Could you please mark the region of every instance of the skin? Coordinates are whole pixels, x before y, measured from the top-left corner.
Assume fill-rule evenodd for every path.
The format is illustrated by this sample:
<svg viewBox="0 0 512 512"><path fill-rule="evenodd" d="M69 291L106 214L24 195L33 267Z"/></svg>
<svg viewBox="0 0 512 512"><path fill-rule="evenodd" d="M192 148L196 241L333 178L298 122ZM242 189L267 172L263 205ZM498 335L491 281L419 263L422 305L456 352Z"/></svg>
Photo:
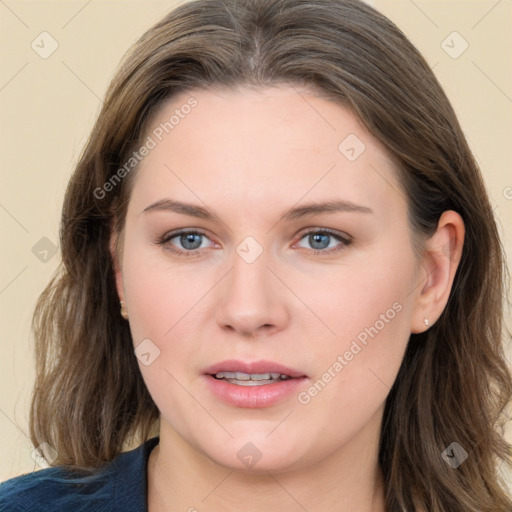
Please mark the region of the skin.
<svg viewBox="0 0 512 512"><path fill-rule="evenodd" d="M445 307L462 249L464 225L457 212L444 212L436 233L426 241L420 260L414 253L404 193L400 190L394 160L349 110L310 91L283 86L222 92L213 90L193 91L198 104L145 158L135 176L124 229L119 239L112 237L118 294L125 301L135 348L147 338L161 353L147 366L138 361L144 380L161 414L160 444L151 452L148 468L148 504L150 512L165 511L284 510L380 512L385 510L382 476L377 463L378 443L385 400L396 377L411 333L425 331L425 316L432 326ZM300 370L310 377L301 390L305 392L327 372L363 330L375 324L394 305L401 310L305 405L295 394L271 407L252 409L223 404L208 391L201 376L203 368L226 359L272 360ZM279 221L283 213L291 207L340 198L372 209L371 213L341 211ZM218 216L209 221L165 210L143 212L151 203L170 198L208 208ZM188 250L177 235L162 246L155 242L166 234L185 228L207 232L195 257L173 254L169 248ZM355 161L349 161L337 147L349 134L355 134L367 147ZM152 128L167 120L193 93L187 91L164 104L152 122ZM235 249L248 236L253 237L264 251L253 263L247 263ZM329 247L322 248L304 233L325 228L351 238L347 246L333 237L321 238ZM247 442L252 442L263 456L253 467L246 467L236 455Z"/></svg>

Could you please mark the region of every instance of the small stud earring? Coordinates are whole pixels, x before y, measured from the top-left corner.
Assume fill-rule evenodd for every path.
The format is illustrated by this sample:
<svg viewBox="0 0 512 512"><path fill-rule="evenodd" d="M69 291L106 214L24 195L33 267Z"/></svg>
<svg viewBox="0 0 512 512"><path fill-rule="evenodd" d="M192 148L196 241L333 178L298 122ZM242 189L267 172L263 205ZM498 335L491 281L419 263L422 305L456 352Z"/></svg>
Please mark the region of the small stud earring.
<svg viewBox="0 0 512 512"><path fill-rule="evenodd" d="M424 320L425 326L429 326L430 324L428 318L425 318Z"/></svg>
<svg viewBox="0 0 512 512"><path fill-rule="evenodd" d="M121 316L125 319L128 319L128 312L123 301L120 301L121 310L120 311Z"/></svg>

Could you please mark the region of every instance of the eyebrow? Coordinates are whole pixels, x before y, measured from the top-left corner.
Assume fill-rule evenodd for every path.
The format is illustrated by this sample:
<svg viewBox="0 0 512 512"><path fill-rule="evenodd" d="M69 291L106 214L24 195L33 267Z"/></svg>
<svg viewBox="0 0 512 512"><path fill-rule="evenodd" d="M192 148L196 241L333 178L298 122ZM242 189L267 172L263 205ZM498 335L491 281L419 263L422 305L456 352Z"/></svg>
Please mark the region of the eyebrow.
<svg viewBox="0 0 512 512"><path fill-rule="evenodd" d="M295 220L304 217L328 213L347 212L374 213L372 209L368 207L355 204L349 201L337 199L325 202L313 202L297 207L291 208L282 215L281 220ZM172 199L167 198L158 201L146 207L141 213L146 213L154 211L168 211L207 220L212 220L220 218L208 209L194 204L177 201Z"/></svg>

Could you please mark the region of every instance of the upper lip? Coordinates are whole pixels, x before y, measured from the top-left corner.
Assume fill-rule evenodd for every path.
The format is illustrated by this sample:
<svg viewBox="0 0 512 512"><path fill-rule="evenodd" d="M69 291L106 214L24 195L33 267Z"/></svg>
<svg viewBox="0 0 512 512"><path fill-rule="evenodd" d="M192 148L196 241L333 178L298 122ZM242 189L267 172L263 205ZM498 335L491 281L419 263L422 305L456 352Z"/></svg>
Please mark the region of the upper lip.
<svg viewBox="0 0 512 512"><path fill-rule="evenodd" d="M226 360L207 367L204 371L205 374L214 375L220 372L236 372L252 374L278 373L292 377L306 377L305 373L276 362L261 360L260 361L248 362L237 360Z"/></svg>

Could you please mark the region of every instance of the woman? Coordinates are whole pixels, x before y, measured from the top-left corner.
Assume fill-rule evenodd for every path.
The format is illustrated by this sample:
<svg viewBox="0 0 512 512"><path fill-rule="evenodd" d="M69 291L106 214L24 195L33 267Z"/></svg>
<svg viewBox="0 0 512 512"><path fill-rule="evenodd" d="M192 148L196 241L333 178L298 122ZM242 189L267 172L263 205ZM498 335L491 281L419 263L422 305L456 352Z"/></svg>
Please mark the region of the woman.
<svg viewBox="0 0 512 512"><path fill-rule="evenodd" d="M512 391L512 381L503 352L504 258L491 208L479 171L450 104L426 62L395 25L367 5L355 0L240 0L229 2L201 0L180 6L142 36L130 51L112 82L102 110L69 185L62 214L62 268L38 301L34 319L38 371L31 411L31 441L52 459L53 467L9 480L0 486L1 510L90 510L208 511L231 510L342 511L511 511L512 505L497 472L497 462L508 462L508 446L500 431Z"/></svg>

